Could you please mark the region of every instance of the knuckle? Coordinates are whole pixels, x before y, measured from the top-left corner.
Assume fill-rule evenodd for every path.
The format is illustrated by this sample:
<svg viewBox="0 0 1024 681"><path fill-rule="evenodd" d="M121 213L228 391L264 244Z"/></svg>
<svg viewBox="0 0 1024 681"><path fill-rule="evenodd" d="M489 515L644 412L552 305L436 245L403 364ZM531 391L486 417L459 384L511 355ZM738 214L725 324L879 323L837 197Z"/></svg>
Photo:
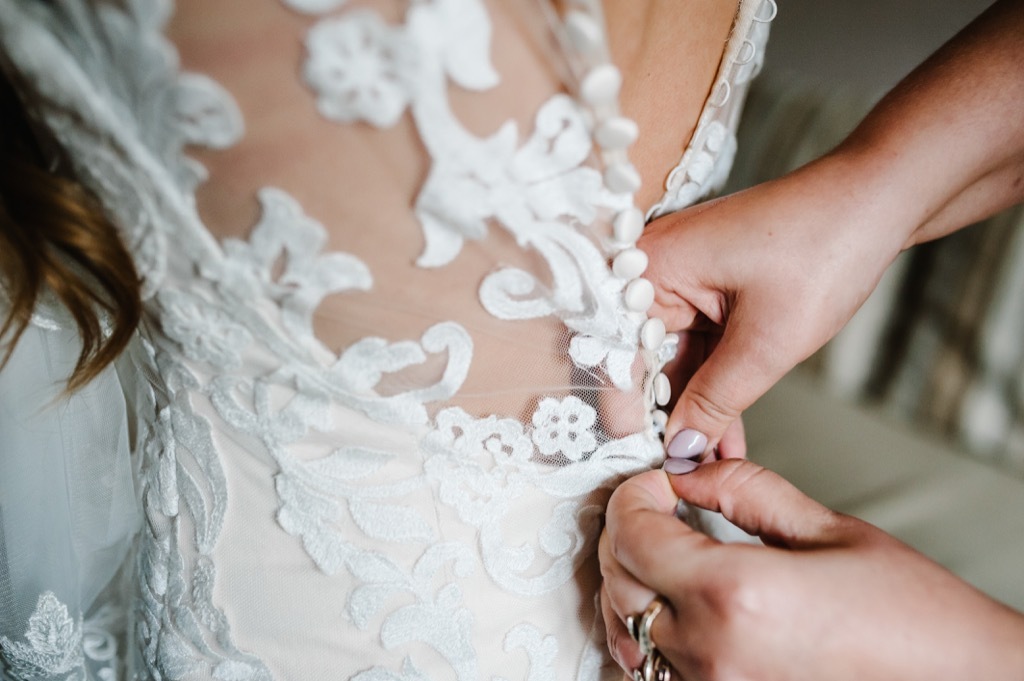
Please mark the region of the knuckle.
<svg viewBox="0 0 1024 681"><path fill-rule="evenodd" d="M729 459L720 463L718 469L719 476L718 493L720 508L722 512L731 517L735 510L736 501L743 498L745 490L759 483L765 475L773 475L762 467L746 459Z"/></svg>
<svg viewBox="0 0 1024 681"><path fill-rule="evenodd" d="M723 395L701 381L700 383L692 383L687 389L687 396L692 408L697 414L687 414L688 419L695 416L705 423L722 424L718 429L722 429L737 418L742 412L741 408Z"/></svg>

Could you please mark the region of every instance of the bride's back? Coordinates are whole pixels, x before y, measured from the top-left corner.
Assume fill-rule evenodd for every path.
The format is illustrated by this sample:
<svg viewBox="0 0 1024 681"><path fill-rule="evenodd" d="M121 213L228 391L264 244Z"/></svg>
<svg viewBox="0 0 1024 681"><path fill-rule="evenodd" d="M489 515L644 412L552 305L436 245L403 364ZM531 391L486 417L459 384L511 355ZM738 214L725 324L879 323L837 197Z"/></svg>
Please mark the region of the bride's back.
<svg viewBox="0 0 1024 681"><path fill-rule="evenodd" d="M604 499L619 479L658 462L666 385L656 372L673 350L657 320L648 320L642 254L632 248L645 215L679 209L719 186L730 163L742 90L761 58L771 0L606 3L567 1L557 11L541 3L470 0L367 1L315 0L179 1L166 32L184 71L178 74L158 36L160 3L128 3L144 20L109 12L96 19L127 42L105 58L126 80L113 88L83 59L83 70L116 105L108 113L87 94L58 93L85 113L69 119L51 116L101 198L120 216L147 283L146 337L157 389L134 402L143 413L140 486L146 517L137 552L137 665L144 674L174 678L542 679L616 676L602 646L593 557Z"/></svg>

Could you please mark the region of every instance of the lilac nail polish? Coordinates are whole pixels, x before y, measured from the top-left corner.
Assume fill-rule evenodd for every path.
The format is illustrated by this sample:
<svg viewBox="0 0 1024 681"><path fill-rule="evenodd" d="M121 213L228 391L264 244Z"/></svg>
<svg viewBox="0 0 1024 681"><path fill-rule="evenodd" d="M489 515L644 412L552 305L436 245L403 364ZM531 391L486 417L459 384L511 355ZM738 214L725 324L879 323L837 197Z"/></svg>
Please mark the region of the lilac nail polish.
<svg viewBox="0 0 1024 681"><path fill-rule="evenodd" d="M667 449L668 456L672 458L681 459L688 459L699 460L703 455L708 443L707 437L703 434L695 430L687 428L681 431L672 439Z"/></svg>
<svg viewBox="0 0 1024 681"><path fill-rule="evenodd" d="M692 472L699 467L699 463L690 459L676 458L668 458L664 463L662 469L667 473L671 475L684 475Z"/></svg>

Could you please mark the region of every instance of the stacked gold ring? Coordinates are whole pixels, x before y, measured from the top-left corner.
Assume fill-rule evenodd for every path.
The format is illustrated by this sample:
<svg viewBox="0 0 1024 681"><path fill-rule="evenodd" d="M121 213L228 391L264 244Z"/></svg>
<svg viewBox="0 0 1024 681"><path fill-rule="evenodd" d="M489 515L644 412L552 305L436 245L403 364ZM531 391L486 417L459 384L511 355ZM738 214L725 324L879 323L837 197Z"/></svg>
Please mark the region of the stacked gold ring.
<svg viewBox="0 0 1024 681"><path fill-rule="evenodd" d="M638 644L644 660L640 668L633 671L633 681L671 681L671 670L658 650L651 636L651 632L654 621L665 607L664 601L659 597L655 597L647 607L643 613L638 616L628 616L625 623L629 634Z"/></svg>

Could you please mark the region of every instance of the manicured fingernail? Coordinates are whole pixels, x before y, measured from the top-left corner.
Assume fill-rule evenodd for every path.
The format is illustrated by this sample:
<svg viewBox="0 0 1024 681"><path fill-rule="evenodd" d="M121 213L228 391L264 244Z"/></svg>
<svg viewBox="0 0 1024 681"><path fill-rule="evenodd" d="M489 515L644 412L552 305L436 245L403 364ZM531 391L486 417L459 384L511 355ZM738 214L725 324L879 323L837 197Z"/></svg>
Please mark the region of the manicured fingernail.
<svg viewBox="0 0 1024 681"><path fill-rule="evenodd" d="M680 458L669 458L665 460L662 468L667 473L671 475L682 475L690 473L697 469L700 464L696 461Z"/></svg>
<svg viewBox="0 0 1024 681"><path fill-rule="evenodd" d="M692 429L684 429L675 436L670 443L667 449L668 456L672 458L681 459L688 459L699 460L703 455L708 443L708 439L704 434Z"/></svg>

